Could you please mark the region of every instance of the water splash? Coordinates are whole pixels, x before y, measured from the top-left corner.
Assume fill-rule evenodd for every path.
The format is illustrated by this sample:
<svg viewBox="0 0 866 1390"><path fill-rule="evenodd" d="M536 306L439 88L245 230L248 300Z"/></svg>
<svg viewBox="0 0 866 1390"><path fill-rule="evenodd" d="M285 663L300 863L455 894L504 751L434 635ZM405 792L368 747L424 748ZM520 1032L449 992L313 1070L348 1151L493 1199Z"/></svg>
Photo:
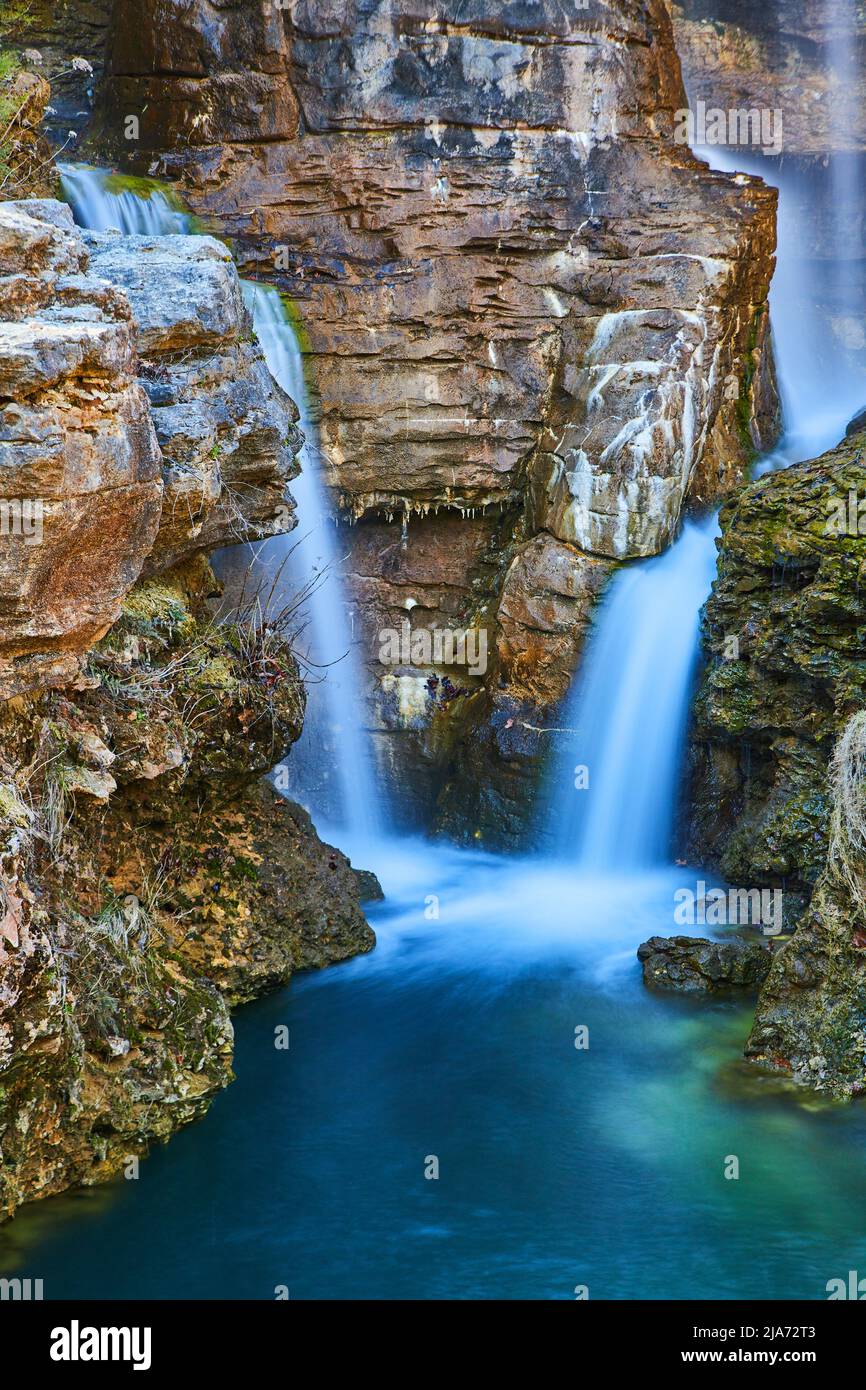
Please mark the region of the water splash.
<svg viewBox="0 0 866 1390"><path fill-rule="evenodd" d="M560 742L554 786L560 813L558 850L589 872L634 872L668 860L681 756L697 658L700 609L709 592L715 570L717 524L714 518L700 525L688 522L676 544L660 557L623 567L612 581L565 708L564 723L571 733Z"/></svg>

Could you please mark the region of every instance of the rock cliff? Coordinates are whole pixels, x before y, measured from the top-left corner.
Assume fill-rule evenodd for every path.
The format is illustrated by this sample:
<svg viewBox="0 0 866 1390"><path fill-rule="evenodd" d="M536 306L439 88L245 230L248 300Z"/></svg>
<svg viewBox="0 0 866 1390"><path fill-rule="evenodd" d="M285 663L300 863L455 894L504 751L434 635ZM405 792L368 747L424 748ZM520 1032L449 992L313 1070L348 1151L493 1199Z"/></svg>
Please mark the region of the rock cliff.
<svg viewBox="0 0 866 1390"><path fill-rule="evenodd" d="M669 542L684 506L708 504L738 480L751 453L772 439L776 415L765 300L772 266L775 195L757 180L712 174L674 139L676 112L686 105L669 19L661 0L616 0L584 10L558 3L437 6L362 0L345 7L304 0L286 10L191 4L178 24L165 27L152 0L117 0L97 140L136 170L179 177L195 211L219 219L242 261L289 293L302 320L330 483L344 515L360 522L346 537L370 670L371 714L386 759L406 770L428 806L439 790L452 807L464 798L448 771L489 738L498 702L535 692L526 723L541 723L573 670L586 617L586 598L604 563L655 553ZM432 663L385 670L378 658L381 630L399 627L408 612L413 629L484 625L497 658L483 675ZM524 576L531 572L552 600L555 616L514 622ZM429 681L444 678L476 699L472 705L428 699ZM513 746L504 758L516 771L527 750ZM138 116L138 139L125 139L124 119Z"/></svg>
<svg viewBox="0 0 866 1390"><path fill-rule="evenodd" d="M854 835L848 849L840 849L839 815L861 813L856 746L841 769L844 787L835 789L830 765L852 722L866 705L861 592L866 572L866 532L861 495L866 437L860 432L821 458L760 479L723 510L718 579L704 616L707 666L697 700L694 740L693 854L703 862L716 864L731 882L743 886L776 886L784 889L787 927L797 929L775 954L746 1053L818 1087L844 1094L858 1093L864 1083L864 952L866 925L858 886L866 864L865 846Z"/></svg>

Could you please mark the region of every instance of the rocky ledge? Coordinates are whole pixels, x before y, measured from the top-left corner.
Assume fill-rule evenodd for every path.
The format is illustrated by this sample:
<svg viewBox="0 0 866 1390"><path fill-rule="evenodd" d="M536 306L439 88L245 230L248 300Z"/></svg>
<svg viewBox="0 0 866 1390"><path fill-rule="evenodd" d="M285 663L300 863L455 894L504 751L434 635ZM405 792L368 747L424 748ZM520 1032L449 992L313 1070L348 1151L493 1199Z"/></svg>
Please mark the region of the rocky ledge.
<svg viewBox="0 0 866 1390"><path fill-rule="evenodd" d="M286 489L300 441L294 405L272 381L251 331L234 265L214 240L81 235L59 202L0 204L0 519L0 1069L0 1221L24 1201L113 1176L153 1142L200 1115L231 1076L232 1034L228 1008L289 979L292 973L372 948L374 937L358 904L377 888L318 838L308 816L260 781L301 733L305 699L288 631L261 618L254 597L228 620L205 551L293 525L293 502Z"/></svg>
<svg viewBox="0 0 866 1390"><path fill-rule="evenodd" d="M217 545L267 536L293 526L293 503L286 490L301 439L294 406L271 378L244 307L237 273L225 248L210 237L126 237L79 232L66 205L48 199L0 204L0 498L6 526L0 562L0 697L73 680L83 654L117 617L124 594L142 573L152 573Z"/></svg>

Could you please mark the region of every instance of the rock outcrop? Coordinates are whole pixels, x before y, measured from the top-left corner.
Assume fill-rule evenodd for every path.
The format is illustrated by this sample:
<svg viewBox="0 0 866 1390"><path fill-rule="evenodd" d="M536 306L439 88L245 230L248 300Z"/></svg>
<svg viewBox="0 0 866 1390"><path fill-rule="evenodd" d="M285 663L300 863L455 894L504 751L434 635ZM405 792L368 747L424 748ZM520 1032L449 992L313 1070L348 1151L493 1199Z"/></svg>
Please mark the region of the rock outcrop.
<svg viewBox="0 0 866 1390"><path fill-rule="evenodd" d="M866 1080L866 967L866 921L856 887L865 868L863 846L855 842L848 876L839 873L839 849L831 850L833 791L827 768L848 726L866 707L861 594L866 574L866 525L861 494L866 435L860 433L821 458L759 479L723 510L719 576L704 617L707 664L696 704L692 852L701 861L715 864L732 883L751 886L774 885L785 890L786 916L797 931L774 953L772 969L760 995L747 1055L819 1088L845 1095L857 1094Z"/></svg>
<svg viewBox="0 0 866 1390"><path fill-rule="evenodd" d="M769 947L765 944L736 938L723 941L677 936L671 938L653 937L639 946L637 956L642 965L644 982L649 988L694 995L704 995L736 989L756 989L766 979L772 960Z"/></svg>
<svg viewBox="0 0 866 1390"><path fill-rule="evenodd" d="M492 15L477 3L432 8L365 0L341 8L316 0L281 11L258 5L226 11L199 0L169 29L151 0L117 0L98 139L138 171L178 176L194 210L220 219L242 262L289 293L303 322L329 480L345 514L362 522L345 536L369 661L373 722L386 759L410 767L422 802L462 796L448 781L455 747L462 763L479 727L456 699L442 734L441 708L424 696L428 679L521 700L527 681L539 692L529 723L545 722L545 688L558 688L579 647L584 611L576 604L576 632L555 632L554 673L546 674L547 636L509 617L521 566L551 560L541 588L557 594L563 565L573 556L575 588L592 560L613 561L655 553L673 536L683 507L711 502L738 480L752 451L770 442L776 424L765 298L772 268L775 195L757 180L712 174L674 139L675 114L686 102L669 21L661 0L617 0L587 9L516 1ZM412 571L410 624L447 631L467 622L487 626L493 648L507 652L508 670L493 661L481 681L443 663L394 671L379 663L381 605L397 563ZM138 143L121 138L123 116L140 116ZM516 559L516 573L497 627L503 582ZM467 528L467 541L454 548L454 516ZM509 691L516 657L521 687Z"/></svg>
<svg viewBox="0 0 866 1390"><path fill-rule="evenodd" d="M231 1080L232 1031L228 1008L288 980L293 972L370 949L374 939L358 902L376 891L338 851L320 842L306 814L259 783L301 733L305 697L287 633L277 619L263 620L252 593L228 623L205 550L290 528L295 518L286 486L300 441L294 405L271 380L244 307L236 271L223 247L212 240L82 234L59 202L0 203L0 595L0 1221L23 1202L116 1175L149 1146L203 1113L217 1090Z"/></svg>
<svg viewBox="0 0 866 1390"><path fill-rule="evenodd" d="M293 972L370 949L374 939L359 907L359 885L343 854L320 843L306 815L257 781L299 735L304 691L284 636L242 614L234 623L215 623L206 599L217 588L206 561L195 559L157 579L141 581L124 600L121 617L88 655L86 676L76 691L50 693L3 707L4 754L0 783L0 1220L23 1201L114 1176L151 1143L204 1112L217 1090L231 1080L232 1031L227 1008L287 980Z"/></svg>
<svg viewBox="0 0 866 1390"><path fill-rule="evenodd" d="M810 894L826 859L828 815L826 770L834 745L849 716L866 705L866 677L862 665L862 617L860 593L866 571L866 534L857 530L866 435L852 437L823 458L768 475L748 487L720 513L723 530L717 579L705 612L704 641L708 662L695 706L695 784L692 850L699 861L718 864L728 881L745 885L784 884L791 893Z"/></svg>
<svg viewBox="0 0 866 1390"><path fill-rule="evenodd" d="M123 597L138 576L156 537L162 505L161 459L145 393L137 381L134 337L128 301L111 286L87 275L87 252L62 204L49 204L53 221L40 216L39 205L4 204L0 206L0 262L3 320L0 324L0 450L3 534L0 552L0 694L6 697L45 684L65 684L77 674L79 657L116 617Z"/></svg>
<svg viewBox="0 0 866 1390"><path fill-rule="evenodd" d="M72 681L85 651L116 620L123 597L142 572L153 573L204 549L291 529L294 504L285 491L301 436L292 422L297 411L271 379L244 307L236 271L225 248L210 238L153 238L81 233L61 202L35 201L0 204L0 436L2 548L0 552L0 696Z"/></svg>

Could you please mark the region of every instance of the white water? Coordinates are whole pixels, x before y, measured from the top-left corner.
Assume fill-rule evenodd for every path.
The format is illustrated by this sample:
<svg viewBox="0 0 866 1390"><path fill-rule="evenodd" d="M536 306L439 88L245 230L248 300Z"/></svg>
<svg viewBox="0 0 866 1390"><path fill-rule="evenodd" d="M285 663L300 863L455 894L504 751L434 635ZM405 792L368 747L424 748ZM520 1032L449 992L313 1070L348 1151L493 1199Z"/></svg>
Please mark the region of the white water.
<svg viewBox="0 0 866 1390"><path fill-rule="evenodd" d="M342 579L338 528L330 519L329 500L320 476L318 430L311 413L298 339L279 294L272 286L245 283L244 292L271 373L298 406L305 443L301 452L301 474L290 484L297 503L298 528L293 532L256 546L253 573L281 574L270 606L277 610L301 590L307 591L308 637L302 644L311 675L303 734L293 749L287 765L292 790L313 809L326 811L340 828L369 837L378 830L377 797L369 739L362 722L363 681L353 636L348 595ZM336 780L335 795L328 795L332 770Z"/></svg>
<svg viewBox="0 0 866 1390"><path fill-rule="evenodd" d="M110 175L107 171L81 165L63 163L59 165L62 178L62 189L78 224L95 231L117 230L129 234L159 235L188 233L191 219L173 206L161 191L153 189L147 198L128 190L112 192L107 185Z"/></svg>
<svg viewBox="0 0 866 1390"><path fill-rule="evenodd" d="M635 872L668 862L682 750L697 657L700 608L707 597L715 571L717 526L714 518L700 525L688 522L676 544L658 558L623 568L614 578L605 597L600 618L583 658L582 668L566 704L562 722L572 733L562 739L555 784L560 818L559 851L590 873Z"/></svg>
<svg viewBox="0 0 866 1390"><path fill-rule="evenodd" d="M829 228L825 258L810 253L810 236L802 221L814 197L816 175L797 165L769 159L750 151L707 147L695 152L717 170L755 174L779 190L777 264L769 295L774 351L783 416L783 434L777 446L755 471L761 473L817 456L838 444L850 419L866 405L866 359L863 352L846 348L846 330L858 341L866 318L861 286L852 272L852 265L833 254L844 242L856 198L862 195L846 175L834 176L840 157L831 157L827 188L835 190L840 179L848 190L843 201L836 201L835 193L822 204L822 215Z"/></svg>
<svg viewBox="0 0 866 1390"><path fill-rule="evenodd" d="M561 722L573 733L560 739L555 782L558 850L588 872L635 872L666 860L677 799L677 785L698 650L699 616L715 575L715 518L701 527L687 524L679 540L664 556L620 570L608 590ZM866 311L846 233L861 194L852 160L833 155L830 161L829 244L825 258L804 255L803 209L812 195L808 173L749 152L711 147L695 152L718 170L758 174L779 190L777 265L770 290L771 320L784 427L778 446L755 467L758 474L814 457L838 443L851 417L866 405L866 366L863 355L851 350L852 332L866 321ZM843 144L853 75L853 0L825 0L836 34L827 51L835 77L837 142Z"/></svg>
<svg viewBox="0 0 866 1390"><path fill-rule="evenodd" d="M242 551L243 564L250 566L252 592L270 593L270 611L277 612L303 592L306 623L299 647L308 675L308 703L303 732L285 766L290 790L313 811L325 813L336 827L348 829L353 836L372 836L378 828L377 800L369 743L361 717L363 684L353 643L347 594L341 578L337 528L330 521L327 493L320 479L318 432L311 414L298 339L276 289L247 282L243 291L271 373L297 405L306 442L301 452L301 473L290 485L297 504L295 531ZM191 222L156 188L146 198L130 191L110 192L106 170L68 164L61 166L63 189L78 224L100 232L115 228L126 234L161 235L190 232Z"/></svg>

